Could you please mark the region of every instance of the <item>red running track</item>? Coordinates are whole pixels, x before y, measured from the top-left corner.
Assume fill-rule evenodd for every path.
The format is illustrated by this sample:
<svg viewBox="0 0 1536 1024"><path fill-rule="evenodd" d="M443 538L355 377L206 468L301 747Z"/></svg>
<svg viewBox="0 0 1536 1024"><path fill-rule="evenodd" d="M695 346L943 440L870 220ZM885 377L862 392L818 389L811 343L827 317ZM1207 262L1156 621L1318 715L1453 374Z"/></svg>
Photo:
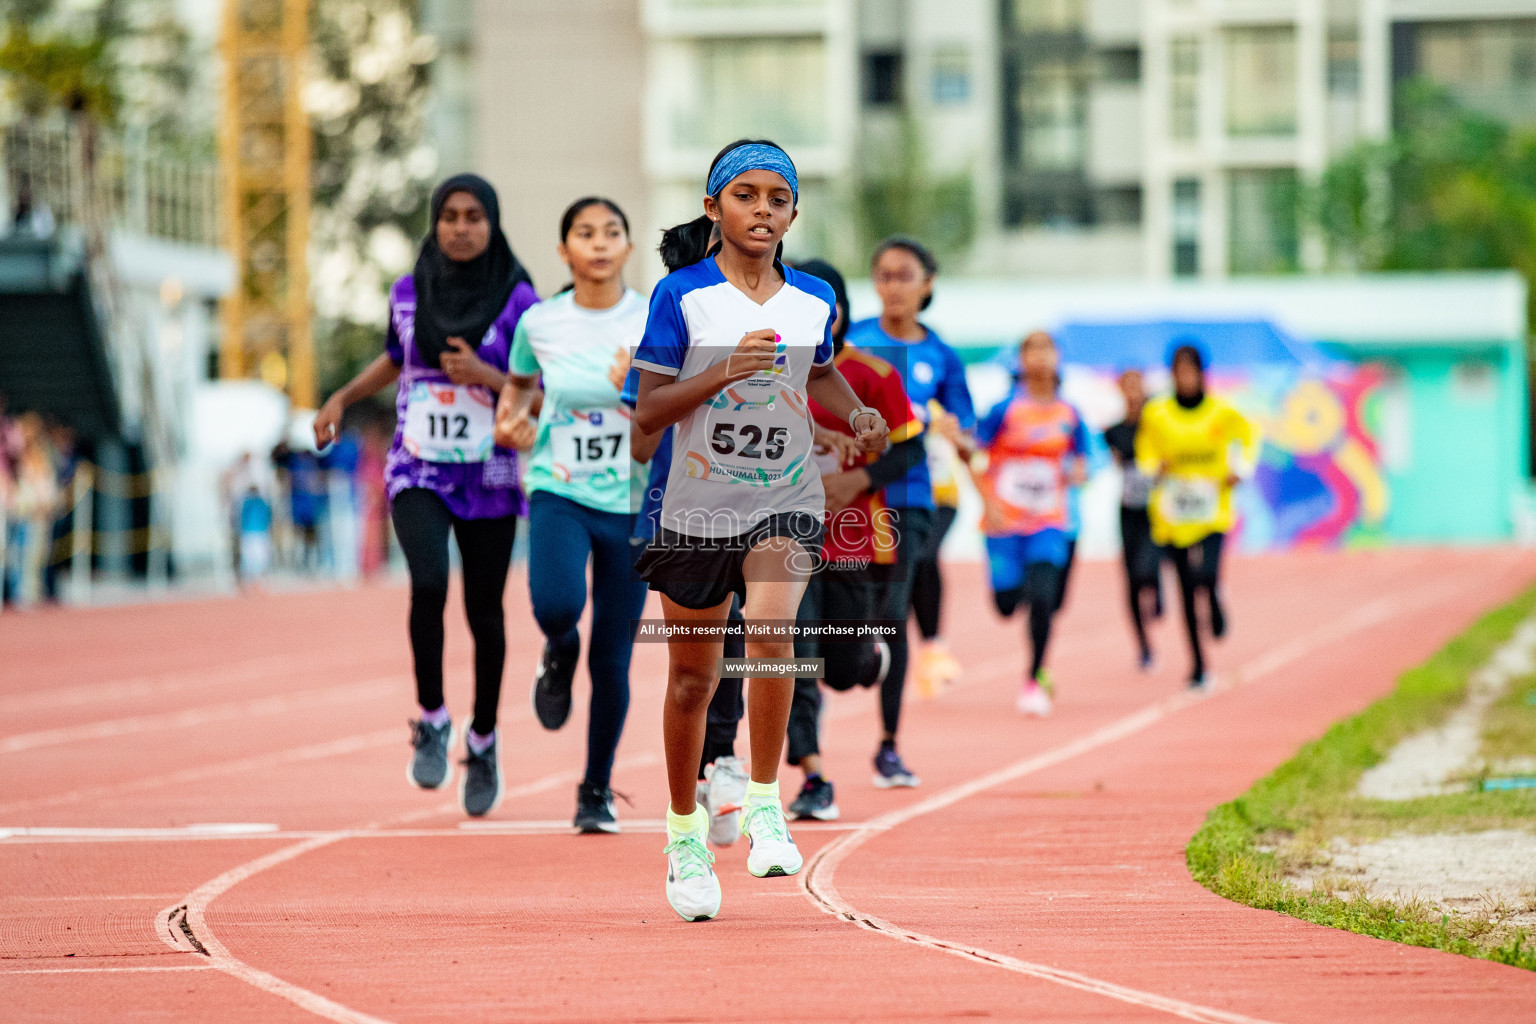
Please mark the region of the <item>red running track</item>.
<svg viewBox="0 0 1536 1024"><path fill-rule="evenodd" d="M534 725L524 699L538 650L521 579L507 598L513 634L503 721L508 800L483 826L468 828L445 795L412 791L404 780L410 700L403 589L391 587L0 617L0 1018L27 1021L597 1021L792 1020L927 1021L956 1017L1041 1021L1515 1021L1536 1019L1536 976L1514 969L1337 932L1222 901L1190 881L1181 851L1211 806L1237 794L1329 724L1388 691L1397 674L1536 577L1536 554L1491 550L1314 553L1230 562L1231 636L1214 656L1223 686L1204 700L1182 694L1183 645L1172 620L1158 631L1166 668L1153 678L1135 673L1115 568L1083 565L1052 654L1061 700L1051 720L1021 720L1010 707L1022 660L1023 626L996 621L976 567L951 567L947 632L969 671L963 684L935 701L909 703L902 750L926 781L919 791L877 791L868 783L877 722L870 694L831 695L826 764L839 785L843 822L795 829L809 863L798 879L752 879L739 844L718 855L726 901L719 921L685 925L664 903L659 826L665 799L659 733L664 647L638 647L633 708L614 784L635 797L624 836L577 837L568 830L584 740L582 703L560 734ZM450 706L468 710L468 639L456 623L449 640ZM216 834L207 822L267 826L272 831Z"/></svg>

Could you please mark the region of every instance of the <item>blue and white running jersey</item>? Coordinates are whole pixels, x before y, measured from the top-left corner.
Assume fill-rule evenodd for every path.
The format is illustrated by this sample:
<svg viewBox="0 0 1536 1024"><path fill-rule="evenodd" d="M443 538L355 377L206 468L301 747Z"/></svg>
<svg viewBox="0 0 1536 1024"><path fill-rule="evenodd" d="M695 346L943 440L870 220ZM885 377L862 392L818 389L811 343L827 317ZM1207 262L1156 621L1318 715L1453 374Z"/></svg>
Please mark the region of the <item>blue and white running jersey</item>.
<svg viewBox="0 0 1536 1024"><path fill-rule="evenodd" d="M727 280L712 257L663 278L653 292L646 331L631 365L684 381L731 357L746 333L770 328L780 337L774 367L731 384L675 424L674 456L661 512L661 526L676 533L709 539L739 536L770 515L803 512L822 518L825 505L820 473L812 456L814 426L809 414L806 387L811 368L832 362L831 326L836 316L834 293L823 280L776 264L786 280L780 290L760 305Z"/></svg>

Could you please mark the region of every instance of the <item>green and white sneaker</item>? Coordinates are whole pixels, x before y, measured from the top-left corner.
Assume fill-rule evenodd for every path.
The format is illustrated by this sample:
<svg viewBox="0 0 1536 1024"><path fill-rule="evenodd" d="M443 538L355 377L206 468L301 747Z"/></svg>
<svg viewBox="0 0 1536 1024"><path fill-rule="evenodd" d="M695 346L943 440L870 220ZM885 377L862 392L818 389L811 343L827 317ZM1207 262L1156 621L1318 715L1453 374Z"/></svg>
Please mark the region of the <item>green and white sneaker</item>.
<svg viewBox="0 0 1536 1024"><path fill-rule="evenodd" d="M663 848L668 858L666 893L669 904L685 921L696 922L712 919L718 914L722 900L721 887L712 866L714 855L707 847L703 831L676 836Z"/></svg>
<svg viewBox="0 0 1536 1024"><path fill-rule="evenodd" d="M747 864L750 873L759 878L795 875L802 867L803 859L789 832L783 808L777 800L749 798L743 813L741 832L748 837L750 846Z"/></svg>

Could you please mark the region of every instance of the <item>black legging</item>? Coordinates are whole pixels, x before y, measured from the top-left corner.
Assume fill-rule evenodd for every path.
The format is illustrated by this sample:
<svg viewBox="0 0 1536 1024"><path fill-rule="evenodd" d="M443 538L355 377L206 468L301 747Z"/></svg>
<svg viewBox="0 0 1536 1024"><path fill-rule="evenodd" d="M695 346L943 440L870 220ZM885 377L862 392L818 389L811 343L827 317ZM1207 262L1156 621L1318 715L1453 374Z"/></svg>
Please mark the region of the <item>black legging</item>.
<svg viewBox="0 0 1536 1024"><path fill-rule="evenodd" d="M1152 539L1148 509L1121 506L1120 513L1123 564L1126 578L1128 601L1139 652L1144 659L1152 655L1145 627L1145 618L1148 612L1144 605L1144 599L1149 593L1152 598L1151 616L1160 617L1162 610L1162 598L1160 572L1162 550Z"/></svg>
<svg viewBox="0 0 1536 1024"><path fill-rule="evenodd" d="M1059 569L1057 587L1054 598L1054 611L1059 612L1065 604L1069 584L1075 564L1075 560L1077 545L1077 539L1074 535L1067 540L1067 558L1065 564Z"/></svg>
<svg viewBox="0 0 1536 1024"><path fill-rule="evenodd" d="M734 743L744 711L744 679L738 677L720 679L707 710L705 741L697 778L704 779L704 767L721 757L734 756ZM745 659L745 637L731 634L723 640L723 657L729 659ZM739 597L733 595L728 614L728 622L735 624L744 623Z"/></svg>
<svg viewBox="0 0 1536 1024"><path fill-rule="evenodd" d="M1225 616L1218 595L1220 559L1224 533L1213 533L1188 547L1170 546L1167 551L1176 571L1180 587L1184 616L1193 662L1191 681L1200 680L1206 672L1196 608L1196 592L1204 589L1208 600L1212 635L1218 639L1225 635L1226 627Z"/></svg>
<svg viewBox="0 0 1536 1024"><path fill-rule="evenodd" d="M939 550L957 515L958 509L952 506L938 505L934 511L932 531L927 544L927 549L913 568L912 607L921 636L926 642L937 638L941 629L943 582L939 564Z"/></svg>
<svg viewBox="0 0 1536 1024"><path fill-rule="evenodd" d="M1052 625L1062 587L1063 569L1046 562L1034 562L1027 566L1024 583L1020 587L994 593L995 604L1000 614L1006 618L1011 616L1020 603L1029 603L1029 612L1027 624L1031 647L1031 663L1029 679L1036 680L1043 665Z"/></svg>
<svg viewBox="0 0 1536 1024"><path fill-rule="evenodd" d="M466 617L474 639L475 699L472 729L483 736L495 729L506 648L503 599L517 523L515 516L487 519L459 519L435 492L422 488L410 488L399 493L392 502L392 523L408 565L411 582L409 628L420 707L430 711L443 706L444 611L449 587L448 533L452 532L460 550Z"/></svg>
<svg viewBox="0 0 1536 1024"><path fill-rule="evenodd" d="M871 567L877 580L875 604L877 618L905 624L911 607L914 570L916 557L926 550L933 518L932 510L924 508L890 509L893 532L897 539L895 564ZM905 628L888 642L890 661L887 675L881 686L881 714L884 731L893 738L899 725L909 656L909 647Z"/></svg>
<svg viewBox="0 0 1536 1024"><path fill-rule="evenodd" d="M797 616L800 622L815 621L867 622L872 616L876 589L867 569L839 569L827 566L817 571L808 582ZM797 639L794 645L796 659L824 658L824 680L831 689L842 691L874 685L879 672L880 656L872 640L837 640ZM788 726L787 762L799 766L805 757L819 754L819 716L822 698L817 677L796 678Z"/></svg>

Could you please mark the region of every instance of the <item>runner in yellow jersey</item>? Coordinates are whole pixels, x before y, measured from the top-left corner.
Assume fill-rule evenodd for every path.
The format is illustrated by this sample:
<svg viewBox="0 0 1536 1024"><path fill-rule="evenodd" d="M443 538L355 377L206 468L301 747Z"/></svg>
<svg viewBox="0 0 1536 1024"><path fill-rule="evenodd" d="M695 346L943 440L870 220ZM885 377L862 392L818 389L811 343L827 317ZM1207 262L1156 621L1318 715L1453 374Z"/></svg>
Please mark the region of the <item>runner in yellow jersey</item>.
<svg viewBox="0 0 1536 1024"><path fill-rule="evenodd" d="M1210 633L1219 640L1227 630L1219 589L1220 555L1224 538L1235 522L1233 487L1252 473L1261 439L1254 425L1227 401L1206 392L1204 352L1195 344L1178 344L1170 360L1175 392L1147 403L1134 441L1138 469L1156 480L1149 505L1153 542L1165 546L1177 573L1192 657L1191 688L1205 688L1212 682L1204 661L1195 595L1203 590L1208 601Z"/></svg>

